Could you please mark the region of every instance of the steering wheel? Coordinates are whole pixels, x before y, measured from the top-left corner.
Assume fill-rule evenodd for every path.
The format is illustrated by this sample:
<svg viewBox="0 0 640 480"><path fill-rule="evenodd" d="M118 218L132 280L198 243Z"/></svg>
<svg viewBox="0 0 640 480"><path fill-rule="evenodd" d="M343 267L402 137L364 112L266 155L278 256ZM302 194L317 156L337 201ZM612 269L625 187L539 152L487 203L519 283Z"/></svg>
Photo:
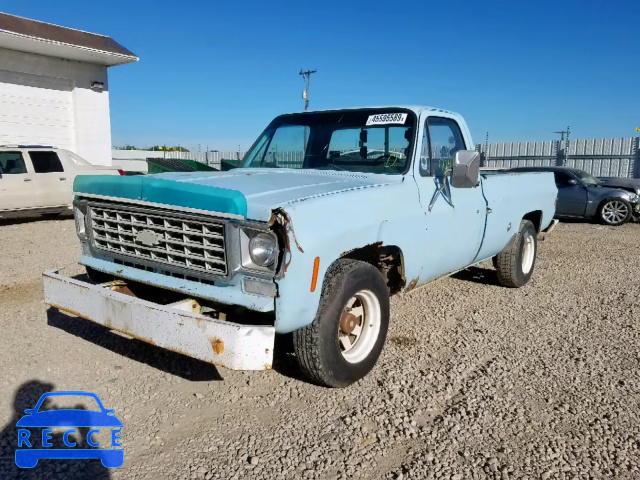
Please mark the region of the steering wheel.
<svg viewBox="0 0 640 480"><path fill-rule="evenodd" d="M390 168L394 167L401 158L400 154L394 152L390 152L387 154L383 154L373 159L372 158L372 163L379 165L383 163L385 168Z"/></svg>

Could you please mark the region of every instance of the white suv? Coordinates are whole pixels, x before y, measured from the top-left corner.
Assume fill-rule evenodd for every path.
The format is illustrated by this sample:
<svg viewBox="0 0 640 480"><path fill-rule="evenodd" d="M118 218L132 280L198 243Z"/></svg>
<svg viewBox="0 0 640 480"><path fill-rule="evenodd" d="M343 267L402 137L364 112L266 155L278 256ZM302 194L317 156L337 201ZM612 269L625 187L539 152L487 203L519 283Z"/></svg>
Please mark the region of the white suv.
<svg viewBox="0 0 640 480"><path fill-rule="evenodd" d="M65 212L70 210L73 199L73 183L76 175L94 175L98 174L117 175L121 172L112 167L99 167L92 165L74 153L66 150L49 147L16 145L18 146L0 146L0 218Z"/></svg>

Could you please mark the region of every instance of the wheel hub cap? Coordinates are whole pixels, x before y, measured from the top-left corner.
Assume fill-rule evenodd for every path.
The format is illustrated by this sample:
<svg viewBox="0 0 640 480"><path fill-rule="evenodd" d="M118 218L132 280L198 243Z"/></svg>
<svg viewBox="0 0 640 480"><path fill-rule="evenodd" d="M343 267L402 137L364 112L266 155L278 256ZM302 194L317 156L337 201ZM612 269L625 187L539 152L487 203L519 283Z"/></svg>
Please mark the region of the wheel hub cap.
<svg viewBox="0 0 640 480"><path fill-rule="evenodd" d="M521 257L522 259L522 270L523 274L527 275L531 271L535 257L535 240L533 236L528 232L526 232L524 238Z"/></svg>
<svg viewBox="0 0 640 480"><path fill-rule="evenodd" d="M376 344L381 329L381 306L375 294L369 290L361 290L349 299L342 312L337 333L340 350L345 360L351 363L358 363L366 359Z"/></svg>
<svg viewBox="0 0 640 480"><path fill-rule="evenodd" d="M340 325L341 332L348 334L352 334L358 324L358 318L353 314L348 312L344 312L341 318Z"/></svg>
<svg viewBox="0 0 640 480"><path fill-rule="evenodd" d="M623 203L619 201L611 201L604 205L602 211L602 215L605 221L609 223L618 223L623 221L627 217L628 211L627 206Z"/></svg>

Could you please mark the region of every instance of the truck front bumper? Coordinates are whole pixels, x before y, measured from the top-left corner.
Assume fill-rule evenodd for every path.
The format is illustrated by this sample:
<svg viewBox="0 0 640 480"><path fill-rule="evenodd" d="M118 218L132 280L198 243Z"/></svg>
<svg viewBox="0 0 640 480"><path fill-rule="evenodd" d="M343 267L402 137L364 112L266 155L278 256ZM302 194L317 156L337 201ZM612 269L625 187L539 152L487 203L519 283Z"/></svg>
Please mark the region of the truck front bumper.
<svg viewBox="0 0 640 480"><path fill-rule="evenodd" d="M59 275L57 270L43 273L45 303L60 310L105 326L151 344L217 365L236 370L259 370L270 369L272 365L275 330L273 326L242 325L212 318L168 305L161 305L111 290L107 284L96 285Z"/></svg>

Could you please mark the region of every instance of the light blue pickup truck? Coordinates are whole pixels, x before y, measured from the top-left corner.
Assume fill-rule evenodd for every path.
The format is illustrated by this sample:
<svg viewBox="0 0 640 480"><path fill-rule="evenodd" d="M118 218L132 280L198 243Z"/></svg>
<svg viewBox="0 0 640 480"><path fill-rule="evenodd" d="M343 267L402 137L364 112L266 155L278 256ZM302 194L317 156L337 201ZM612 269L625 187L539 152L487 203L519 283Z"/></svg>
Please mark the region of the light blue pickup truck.
<svg viewBox="0 0 640 480"><path fill-rule="evenodd" d="M171 173L133 177L89 176L76 178L74 212L89 282L66 277L55 271L44 273L45 300L51 306L159 346L232 369L271 369L275 335L293 332L295 353L302 370L316 383L342 388L360 379L373 368L383 348L390 319L389 297L492 257L501 283L508 287L521 287L529 281L535 266L538 233L552 229L557 191L552 173L504 173L482 175L467 125L459 115L437 108L393 106L285 114L272 121L249 150L239 168L228 172Z"/></svg>

